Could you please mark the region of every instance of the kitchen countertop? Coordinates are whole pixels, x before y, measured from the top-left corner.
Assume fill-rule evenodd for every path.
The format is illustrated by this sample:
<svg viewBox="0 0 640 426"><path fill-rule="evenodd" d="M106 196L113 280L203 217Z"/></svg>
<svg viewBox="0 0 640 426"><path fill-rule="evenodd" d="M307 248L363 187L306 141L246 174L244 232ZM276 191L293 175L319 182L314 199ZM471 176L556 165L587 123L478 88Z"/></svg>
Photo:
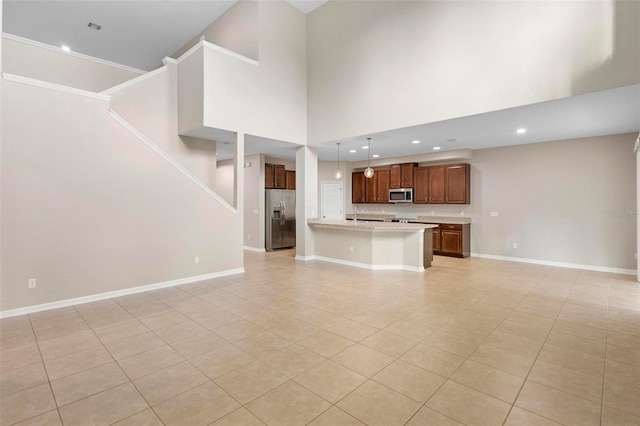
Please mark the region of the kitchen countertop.
<svg viewBox="0 0 640 426"><path fill-rule="evenodd" d="M387 231L391 232L396 231L419 231L419 230L435 228L438 225L419 223L397 223L377 221L370 221L358 219L357 221L349 220L330 220L308 219L307 223L312 227L338 229L341 230L368 231Z"/></svg>

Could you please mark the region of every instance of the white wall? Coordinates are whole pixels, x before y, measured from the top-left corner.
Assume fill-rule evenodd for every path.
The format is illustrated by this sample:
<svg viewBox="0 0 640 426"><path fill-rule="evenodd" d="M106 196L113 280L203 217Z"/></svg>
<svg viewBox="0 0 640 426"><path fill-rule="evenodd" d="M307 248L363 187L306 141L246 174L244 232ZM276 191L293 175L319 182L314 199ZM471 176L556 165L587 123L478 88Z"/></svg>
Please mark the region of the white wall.
<svg viewBox="0 0 640 426"><path fill-rule="evenodd" d="M197 35L178 51L171 56L176 59L198 43L203 35L205 40L250 58L257 60L259 59L259 1L244 0L237 2L232 6L222 15Z"/></svg>
<svg viewBox="0 0 640 426"><path fill-rule="evenodd" d="M479 150L474 151L471 162L471 203L467 205L384 205L360 204L358 212L396 214L396 216L414 218L420 215L470 216L472 220L471 233L471 251L479 254L503 256L630 270L636 270L634 255L636 251L636 167L633 149L635 133ZM499 212L499 217L491 217L489 212ZM349 189L348 211L352 212ZM351 176L347 176L347 186L351 188ZM513 243L518 243L518 249L513 249Z"/></svg>
<svg viewBox="0 0 640 426"><path fill-rule="evenodd" d="M185 137L179 137L178 132L178 87L177 68L175 64L168 63L161 71L150 77L133 85L124 88L112 94L111 109L127 121L134 127L170 156L211 188L215 188L216 174L216 141Z"/></svg>
<svg viewBox="0 0 640 426"><path fill-rule="evenodd" d="M640 82L640 25L640 3L619 1L578 2L546 1L330 1L308 15L308 143L322 142L496 110L633 84Z"/></svg>
<svg viewBox="0 0 640 426"><path fill-rule="evenodd" d="M34 45L27 40L23 41L3 36L3 72L90 91L99 92L141 75L142 74L115 64L111 65L80 57L62 51L51 46Z"/></svg>
<svg viewBox="0 0 640 426"><path fill-rule="evenodd" d="M245 175L244 230L244 245L255 249L264 250L265 246L265 208L264 169L265 160L264 155L258 154L245 157L245 163L251 163L251 167L244 168Z"/></svg>
<svg viewBox="0 0 640 426"><path fill-rule="evenodd" d="M2 209L1 311L240 268L243 264L242 241L242 215L231 211L129 133L110 117L107 102L7 81L3 84L1 183ZM27 281L36 277L37 289L27 289ZM200 264L194 264L194 256L200 256Z"/></svg>
<svg viewBox="0 0 640 426"><path fill-rule="evenodd" d="M259 64L236 57L206 44L201 49L179 64L180 133L194 135L204 128L238 131L257 136L299 144L306 143L306 16L286 2L259 2L260 12L259 39L260 43ZM199 60L203 61L203 75L198 74ZM204 99L197 98L205 93Z"/></svg>
<svg viewBox="0 0 640 426"><path fill-rule="evenodd" d="M217 163L215 192L231 205L235 205L235 159L230 159L228 160L224 160Z"/></svg>

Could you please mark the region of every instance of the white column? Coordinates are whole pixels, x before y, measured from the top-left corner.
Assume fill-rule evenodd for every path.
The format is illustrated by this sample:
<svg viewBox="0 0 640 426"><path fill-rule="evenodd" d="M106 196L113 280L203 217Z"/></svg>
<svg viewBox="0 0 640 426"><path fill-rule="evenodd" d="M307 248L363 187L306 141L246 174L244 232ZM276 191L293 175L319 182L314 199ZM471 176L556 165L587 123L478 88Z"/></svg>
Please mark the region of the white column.
<svg viewBox="0 0 640 426"><path fill-rule="evenodd" d="M235 148L236 150L234 162L235 174L234 200L236 209L242 217L244 213L244 140L245 134L239 131L236 135L236 144Z"/></svg>
<svg viewBox="0 0 640 426"><path fill-rule="evenodd" d="M307 224L307 218L318 218L318 163L317 148L305 146L302 146L296 150L296 259L307 260L311 258L314 254L314 248L313 231Z"/></svg>

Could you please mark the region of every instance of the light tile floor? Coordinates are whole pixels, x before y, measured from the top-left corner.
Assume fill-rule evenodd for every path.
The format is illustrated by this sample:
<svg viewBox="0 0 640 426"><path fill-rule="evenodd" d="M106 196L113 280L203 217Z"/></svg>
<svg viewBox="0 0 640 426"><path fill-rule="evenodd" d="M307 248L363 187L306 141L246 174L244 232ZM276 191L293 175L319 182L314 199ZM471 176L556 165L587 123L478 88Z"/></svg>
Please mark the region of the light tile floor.
<svg viewBox="0 0 640 426"><path fill-rule="evenodd" d="M324 263L294 261L292 250L267 254L245 253L246 274L0 320L0 424L91 425L355 425L640 425L640 289L636 277L473 258L459 259L437 257L428 272L376 272Z"/></svg>

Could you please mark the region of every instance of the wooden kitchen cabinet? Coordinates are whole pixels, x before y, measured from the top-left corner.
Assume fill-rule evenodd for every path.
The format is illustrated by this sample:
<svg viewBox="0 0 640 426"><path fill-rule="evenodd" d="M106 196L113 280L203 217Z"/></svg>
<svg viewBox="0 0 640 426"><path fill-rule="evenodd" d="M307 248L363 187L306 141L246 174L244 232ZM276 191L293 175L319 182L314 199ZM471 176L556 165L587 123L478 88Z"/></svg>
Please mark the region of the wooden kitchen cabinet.
<svg viewBox="0 0 640 426"><path fill-rule="evenodd" d="M364 177L365 183L365 203L376 203L377 194L377 190L378 174L379 173L375 172L373 177L369 178Z"/></svg>
<svg viewBox="0 0 640 426"><path fill-rule="evenodd" d="M274 188L279 189L285 189L286 187L286 173L285 166L283 165L274 165L274 169L275 179Z"/></svg>
<svg viewBox="0 0 640 426"><path fill-rule="evenodd" d="M352 203L356 204L365 203L365 198L366 194L365 187L365 177L363 172L352 172Z"/></svg>
<svg viewBox="0 0 640 426"><path fill-rule="evenodd" d="M389 203L389 194L390 170L380 170L375 172L374 177L376 180L376 195L375 202L380 204Z"/></svg>
<svg viewBox="0 0 640 426"><path fill-rule="evenodd" d="M414 171L417 165L416 163L406 163L401 165L401 188L413 188L414 180Z"/></svg>
<svg viewBox="0 0 640 426"><path fill-rule="evenodd" d="M265 163L265 188L269 189L274 188L275 182L275 165L271 164Z"/></svg>
<svg viewBox="0 0 640 426"><path fill-rule="evenodd" d="M393 189L400 188L413 188L414 182L414 170L418 164L414 163L405 163L403 164L394 164L390 166L389 187Z"/></svg>
<svg viewBox="0 0 640 426"><path fill-rule="evenodd" d="M424 204L428 203L429 189L429 167L417 167L414 171L414 182L413 186L414 190L414 204Z"/></svg>
<svg viewBox="0 0 640 426"><path fill-rule="evenodd" d="M394 164L390 166L390 170L389 187L392 189L401 188L401 177L402 169L400 164Z"/></svg>
<svg viewBox="0 0 640 426"><path fill-rule="evenodd" d="M432 230L433 234L433 248L434 254L456 257L468 257L470 254L470 224L439 224L439 227Z"/></svg>
<svg viewBox="0 0 640 426"><path fill-rule="evenodd" d="M285 185L287 190L295 190L296 188L296 172L287 170L285 172L286 185Z"/></svg>
<svg viewBox="0 0 640 426"><path fill-rule="evenodd" d="M441 204L445 203L445 165L439 166L432 166L428 167L428 183L429 181L428 190L428 202L432 204Z"/></svg>
<svg viewBox="0 0 640 426"><path fill-rule="evenodd" d="M372 178L366 178L363 172L352 172L352 203L389 203L389 170L376 170Z"/></svg>
<svg viewBox="0 0 640 426"><path fill-rule="evenodd" d="M440 232L439 227L437 228L432 228L433 253L436 254L440 254L441 250L440 241Z"/></svg>
<svg viewBox="0 0 640 426"><path fill-rule="evenodd" d="M434 166L429 166L428 189L429 193L428 198L430 204L470 204L470 166L467 162L463 164L457 164Z"/></svg>

